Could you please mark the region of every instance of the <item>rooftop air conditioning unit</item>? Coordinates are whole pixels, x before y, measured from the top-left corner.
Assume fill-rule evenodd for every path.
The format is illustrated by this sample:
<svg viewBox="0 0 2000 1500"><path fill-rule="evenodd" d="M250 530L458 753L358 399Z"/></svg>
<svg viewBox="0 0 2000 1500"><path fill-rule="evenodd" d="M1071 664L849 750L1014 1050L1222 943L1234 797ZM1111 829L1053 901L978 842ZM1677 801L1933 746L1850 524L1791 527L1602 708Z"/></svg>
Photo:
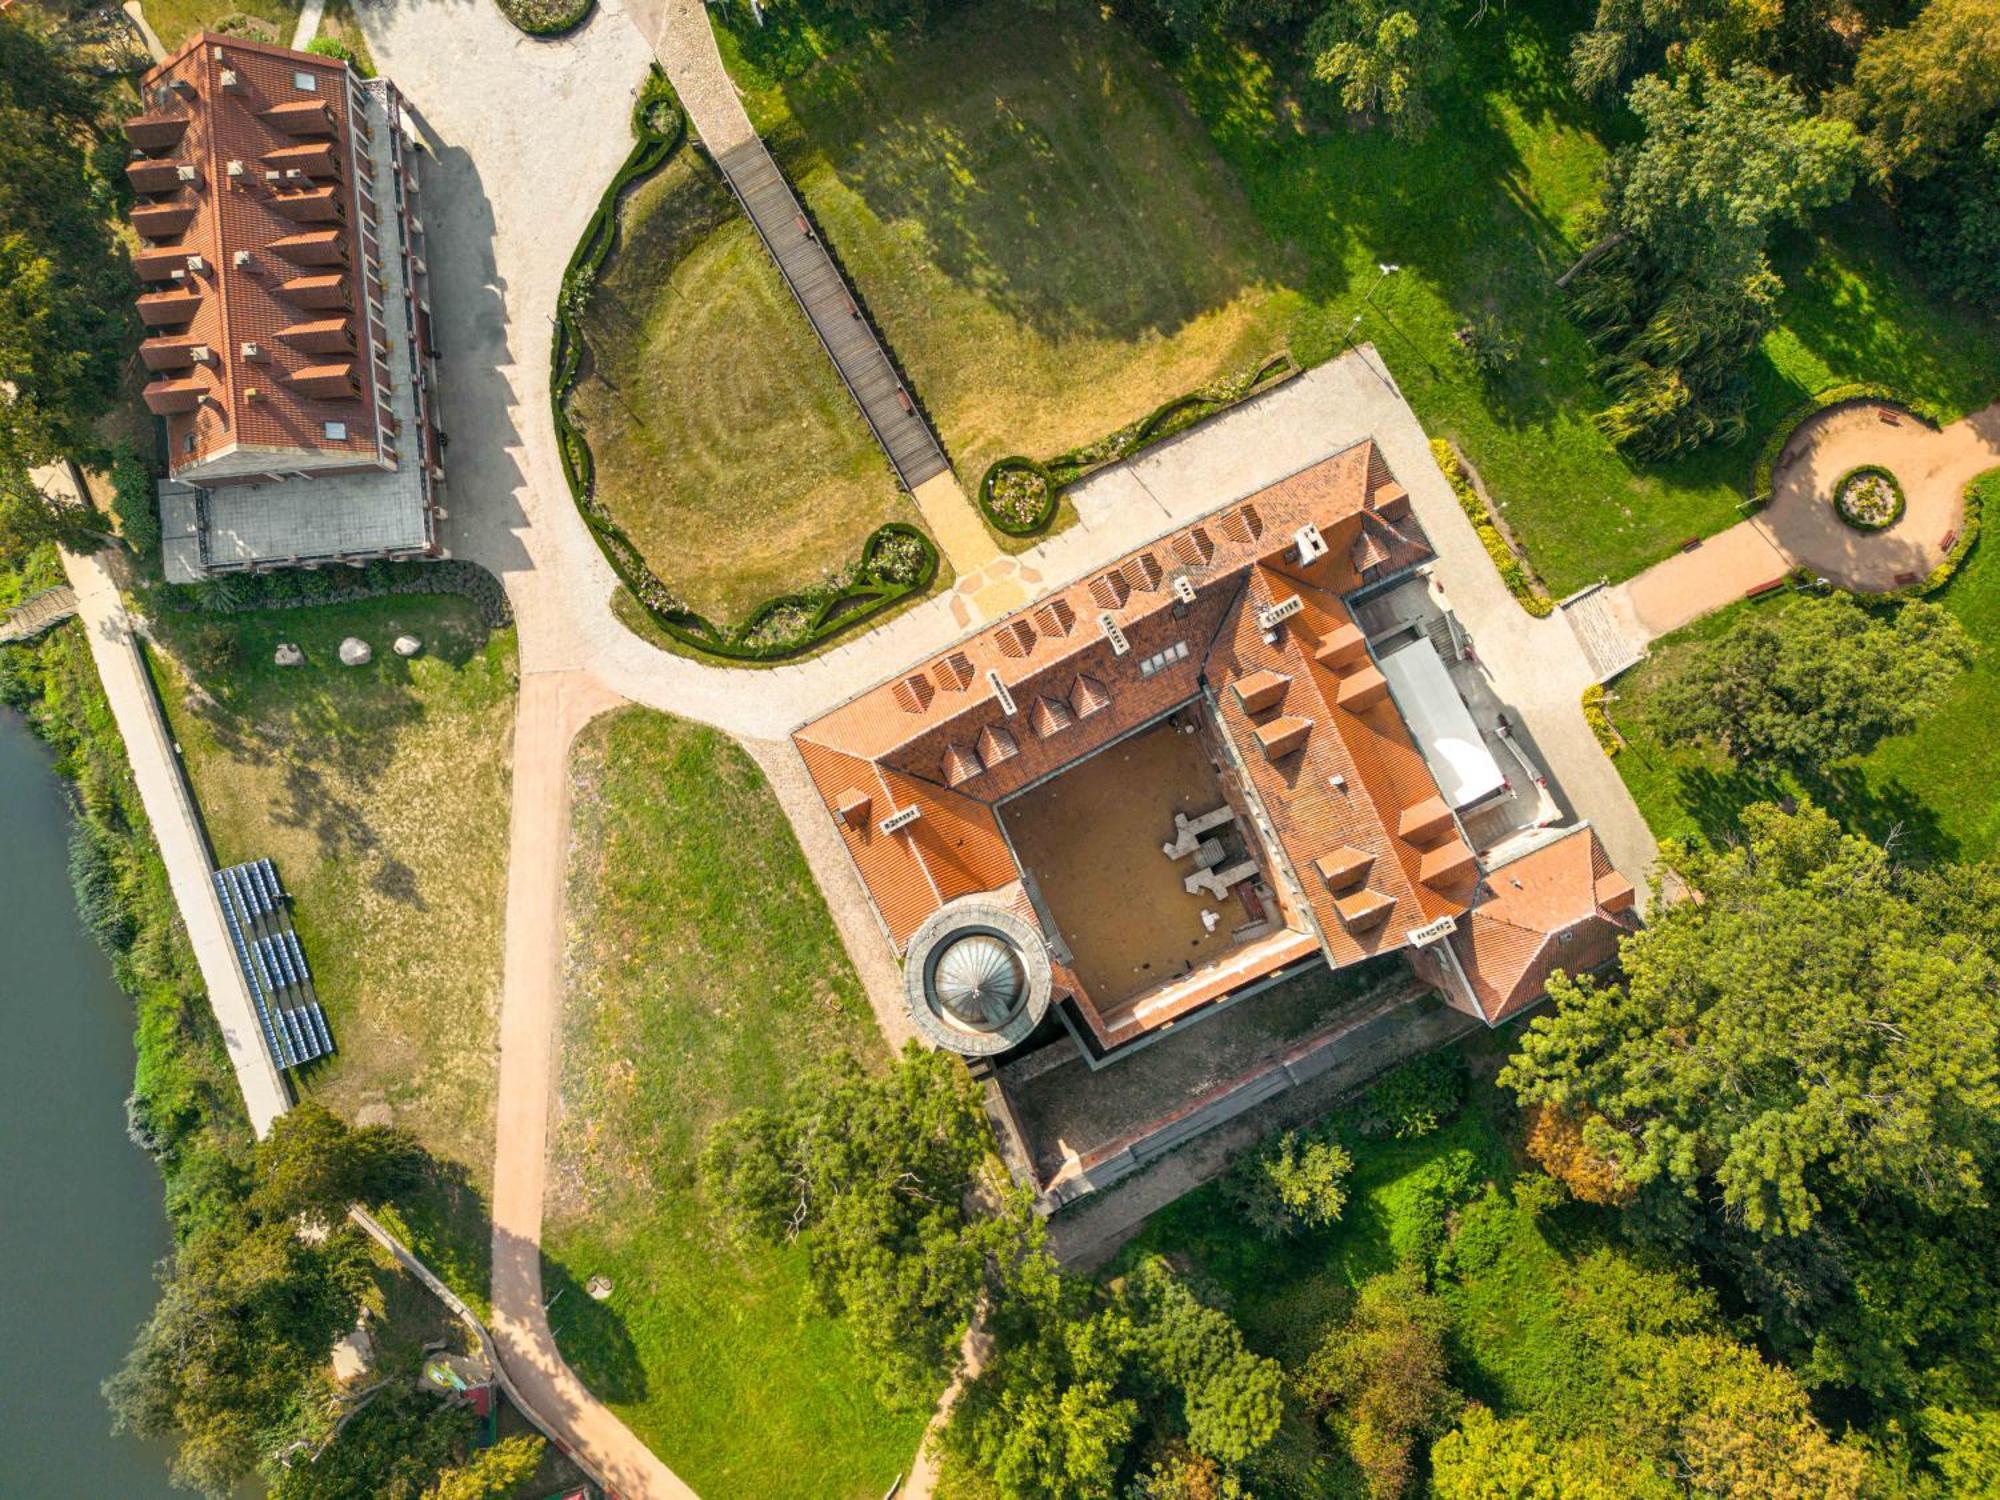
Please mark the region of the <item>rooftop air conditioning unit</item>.
<svg viewBox="0 0 2000 1500"><path fill-rule="evenodd" d="M240 159L230 159L226 165L226 176L232 180L241 179L245 174L245 165Z"/></svg>
<svg viewBox="0 0 2000 1500"><path fill-rule="evenodd" d="M205 257L200 254L190 254L187 258L186 266L189 271L195 273L203 273L206 269Z"/></svg>
<svg viewBox="0 0 2000 1500"><path fill-rule="evenodd" d="M265 180L269 183L276 183L283 181L283 173L277 169L267 169L265 172Z"/></svg>
<svg viewBox="0 0 2000 1500"><path fill-rule="evenodd" d="M251 267L253 258L251 252L246 249L238 249L233 252L232 261L235 268L246 269Z"/></svg>
<svg viewBox="0 0 2000 1500"><path fill-rule="evenodd" d="M191 164L180 164L177 169L177 177L179 181L191 183L196 181L198 176L197 168Z"/></svg>
<svg viewBox="0 0 2000 1500"><path fill-rule="evenodd" d="M241 357L247 361L256 361L263 359L263 350L259 343L252 341L244 341L240 347Z"/></svg>
<svg viewBox="0 0 2000 1500"><path fill-rule="evenodd" d="M284 176L285 180L290 181L297 181L303 179L304 175L303 171L297 168L285 169Z"/></svg>
<svg viewBox="0 0 2000 1500"><path fill-rule="evenodd" d="M1197 591L1191 580L1185 574L1175 575L1172 584L1172 589L1177 600L1184 605L1194 605L1197 601Z"/></svg>
<svg viewBox="0 0 2000 1500"><path fill-rule="evenodd" d="M220 87L227 91L236 92L241 89L239 76L234 69L226 68L219 71L219 81Z"/></svg>
<svg viewBox="0 0 2000 1500"><path fill-rule="evenodd" d="M1316 524L1308 522L1296 531L1293 538L1299 565L1307 565L1328 553L1328 547Z"/></svg>
<svg viewBox="0 0 2000 1500"><path fill-rule="evenodd" d="M1121 657L1130 651L1130 642L1112 614L1108 611L1099 613L1098 619L1102 632L1111 645L1115 657Z"/></svg>
<svg viewBox="0 0 2000 1500"><path fill-rule="evenodd" d="M206 344L196 344L190 349L189 356L192 361L199 364L209 363L213 357L212 350Z"/></svg>
<svg viewBox="0 0 2000 1500"><path fill-rule="evenodd" d="M1258 611L1257 619L1260 630L1267 633L1275 631L1278 626L1303 610L1303 601L1295 595Z"/></svg>

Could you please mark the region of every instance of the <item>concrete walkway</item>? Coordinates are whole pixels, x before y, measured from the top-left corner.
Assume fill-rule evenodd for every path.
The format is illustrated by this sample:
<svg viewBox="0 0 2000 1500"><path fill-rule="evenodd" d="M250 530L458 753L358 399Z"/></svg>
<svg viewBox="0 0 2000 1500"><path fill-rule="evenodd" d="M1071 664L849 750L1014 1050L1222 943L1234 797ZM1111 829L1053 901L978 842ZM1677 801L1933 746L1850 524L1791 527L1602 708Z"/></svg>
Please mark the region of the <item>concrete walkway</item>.
<svg viewBox="0 0 2000 1500"><path fill-rule="evenodd" d="M109 563L103 554L81 555L63 551L62 559L95 666L124 744L141 802L154 836L253 1129L260 1138L291 1104L289 1090L266 1046L254 1002L232 946L213 879L214 865L206 834ZM66 463L32 473L36 488L73 504L83 504Z"/></svg>
<svg viewBox="0 0 2000 1500"><path fill-rule="evenodd" d="M303 51L316 36L324 14L325 0L305 0L289 44L292 49Z"/></svg>
<svg viewBox="0 0 2000 1500"><path fill-rule="evenodd" d="M1936 431L1907 413L1873 400L1835 407L1807 419L1788 442L1774 471L1772 498L1759 513L1611 588L1591 604L1596 629L1608 618L1625 630L1640 652L1646 644L1801 568L1858 593L1883 593L1918 583L1941 563L1964 526L1964 488L1973 477L2000 464L2000 402ZM1903 517L1881 532L1861 532L1840 521L1832 505L1832 489L1842 475L1863 464L1880 464L1896 475L1908 502ZM1893 424L1882 419L1885 408L1899 418Z"/></svg>

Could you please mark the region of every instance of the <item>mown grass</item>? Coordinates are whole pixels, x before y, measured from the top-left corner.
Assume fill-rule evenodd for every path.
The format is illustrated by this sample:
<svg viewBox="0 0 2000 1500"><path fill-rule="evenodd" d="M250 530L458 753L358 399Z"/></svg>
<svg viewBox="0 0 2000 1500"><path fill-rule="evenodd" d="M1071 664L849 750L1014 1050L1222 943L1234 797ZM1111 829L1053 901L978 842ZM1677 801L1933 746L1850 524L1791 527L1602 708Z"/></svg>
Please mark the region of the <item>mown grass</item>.
<svg viewBox="0 0 2000 1500"><path fill-rule="evenodd" d="M563 1061L544 1249L553 1325L562 1351L590 1386L695 1489L714 1500L879 1496L914 1455L925 1414L886 1411L871 1395L872 1375L838 1322L804 1310L805 1269L799 1252L736 1245L699 1196L695 1161L708 1126L741 1107L775 1102L805 1065L843 1052L878 1061L882 1053L864 996L788 823L754 764L723 735L649 711L630 709L596 722L579 740L571 768L576 793ZM609 1302L593 1303L578 1285L601 1273L614 1281Z"/></svg>
<svg viewBox="0 0 2000 1500"><path fill-rule="evenodd" d="M148 23L170 52L188 38L204 30L212 30L226 20L241 18L242 23L231 28L237 34L281 46L289 46L302 6L292 0L145 0L143 9Z"/></svg>
<svg viewBox="0 0 2000 1500"><path fill-rule="evenodd" d="M600 496L659 577L699 612L722 624L735 623L767 597L800 588L858 557L865 537L885 521L921 522L785 284L713 166L695 149L683 149L658 175L634 191L622 209L621 243L592 292L582 324L592 361L570 404L592 447Z"/></svg>
<svg viewBox="0 0 2000 1500"><path fill-rule="evenodd" d="M1976 861L2000 854L2000 739L1992 731L2000 719L2000 555L1984 540L1972 551L1957 577L1936 597L1981 645L1980 657L1958 680L1940 709L1911 733L1886 740L1865 757L1831 766L1818 775L1765 777L1746 772L1717 747L1666 747L1658 738L1651 702L1662 680L1751 609L1783 608L1785 596L1732 606L1655 643L1651 657L1616 683L1611 717L1628 744L1614 762L1656 836L1716 841L1732 836L1744 805L1781 796L1810 796L1849 826L1880 841L1894 836L1905 855Z"/></svg>
<svg viewBox="0 0 2000 1500"><path fill-rule="evenodd" d="M1064 0L1043 10L977 3L935 18L922 34L873 35L780 22L774 32L723 35L733 73L911 374L968 483L1000 452L1043 453L1108 429L1250 353L1285 342L1307 363L1335 356L1353 339L1373 341L1427 429L1454 437L1473 460L1553 593L1636 572L1683 541L1730 525L1763 431L1813 390L1843 379L1888 382L1962 412L2000 396L1994 322L1923 296L1889 232L1865 205L1847 205L1773 247L1787 286L1780 322L1750 365L1750 439L1670 466L1629 464L1588 419L1605 401L1553 280L1579 252L1608 147L1631 123L1577 99L1563 71L1570 39L1588 18L1565 0L1527 0L1458 33L1465 64L1438 96L1439 128L1419 144L1333 125L1299 91L1298 58L1215 41L1162 68L1118 22ZM1520 360L1498 380L1479 376L1452 335L1482 315L1523 339ZM966 58L980 58L977 87L966 85Z"/></svg>
<svg viewBox="0 0 2000 1500"><path fill-rule="evenodd" d="M455 597L410 595L352 603L221 616L157 613L151 665L220 862L270 857L293 898L293 914L338 1051L297 1075L301 1090L351 1119L392 1121L411 1130L442 1163L434 1190L405 1204L404 1226L460 1292L483 1303L486 1291L482 1185L490 1178L515 673L513 631L488 633L473 606ZM339 665L336 648L350 633L372 643L375 660L361 669ZM280 640L301 645L306 665L279 669L271 659ZM424 654L406 662L389 645L405 631L423 640Z"/></svg>
<svg viewBox="0 0 2000 1500"><path fill-rule="evenodd" d="M753 117L810 207L923 400L968 490L994 458L1013 453L1047 456L1120 427L1166 399L1281 348L1301 298L1288 289L1300 269L1262 232L1167 74L1121 25L1066 1L1045 11L983 2L941 15L925 32L857 39L803 32L787 17L772 36L724 32L720 40Z"/></svg>

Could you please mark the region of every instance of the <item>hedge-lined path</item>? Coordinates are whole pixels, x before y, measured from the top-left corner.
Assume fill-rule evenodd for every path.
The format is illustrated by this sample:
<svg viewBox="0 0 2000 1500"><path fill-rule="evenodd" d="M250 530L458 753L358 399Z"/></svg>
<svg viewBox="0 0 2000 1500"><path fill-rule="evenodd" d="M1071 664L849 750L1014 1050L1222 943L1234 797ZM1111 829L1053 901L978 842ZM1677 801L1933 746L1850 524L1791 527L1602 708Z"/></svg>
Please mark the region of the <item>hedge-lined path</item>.
<svg viewBox="0 0 2000 1500"><path fill-rule="evenodd" d="M1788 441L1773 472L1772 497L1759 513L1602 592L1595 608L1617 615L1644 644L1776 582L1797 567L1859 593L1884 593L1919 583L1943 562L1964 526L1964 490L1973 477L2000 464L2000 401L1938 430L1892 404L1870 399L1829 408L1806 419ZM1832 489L1842 475L1864 464L1878 464L1895 474L1908 502L1904 515L1884 530L1870 534L1848 526L1834 513Z"/></svg>

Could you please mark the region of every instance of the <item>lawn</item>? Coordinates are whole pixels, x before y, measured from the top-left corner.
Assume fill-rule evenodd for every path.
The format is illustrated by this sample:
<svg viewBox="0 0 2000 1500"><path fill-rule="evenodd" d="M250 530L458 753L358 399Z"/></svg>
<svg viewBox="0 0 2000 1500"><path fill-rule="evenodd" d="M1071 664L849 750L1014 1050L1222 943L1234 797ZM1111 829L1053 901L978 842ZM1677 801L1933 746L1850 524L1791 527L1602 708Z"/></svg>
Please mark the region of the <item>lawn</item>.
<svg viewBox="0 0 2000 1500"><path fill-rule="evenodd" d="M1833 767L1806 783L1789 774L1772 781L1745 773L1718 749L1661 746L1650 721L1649 702L1661 677L1750 609L1783 608L1782 599L1733 606L1659 641L1646 661L1618 681L1610 712L1627 745L1614 762L1656 836L1718 840L1732 835L1744 804L1780 795L1809 795L1848 825L1880 841L1894 834L1909 855L1960 860L1988 860L2000 852L2000 741L1991 730L2000 720L2000 554L1987 542L1975 547L1958 576L1938 597L1982 647L1981 656L1957 683L1942 708L1912 733L1886 740L1865 758Z"/></svg>
<svg viewBox="0 0 2000 1500"><path fill-rule="evenodd" d="M1116 429L1166 399L1281 348L1303 299L1292 290L1301 269L1262 232L1165 70L1118 24L1064 0L1046 9L978 2L938 17L928 30L839 43L774 12L772 32L719 35L753 118L813 212L929 412L965 486L975 485L991 460L1014 452L1045 456Z"/></svg>
<svg viewBox="0 0 2000 1500"><path fill-rule="evenodd" d="M409 1127L462 1186L458 1240L471 1243L484 1235L474 1186L490 1176L515 671L513 632L488 632L472 604L451 596L409 595L342 604L221 616L156 612L153 669L218 858L224 863L269 856L293 897L295 921L338 1051L297 1075L302 1091L351 1118ZM437 1244L441 1267L461 1290L484 1299L482 1252ZM350 633L373 643L374 662L359 669L338 664L337 644ZM280 640L301 645L306 665L279 669L271 660ZM405 631L423 640L424 654L406 662L389 645ZM440 1224L417 1236L429 1254Z"/></svg>
<svg viewBox="0 0 2000 1500"><path fill-rule="evenodd" d="M1567 87L1563 60L1584 12L1562 0L1526 0L1458 33L1465 64L1438 100L1439 128L1421 144L1322 123L1301 107L1292 71L1233 44L1212 43L1163 67L1118 22L1063 0L1042 9L976 3L933 20L924 32L858 38L787 24L722 36L733 73L932 412L966 481L1002 452L1045 453L1116 426L1199 380L1286 342L1307 363L1339 354L1349 335L1374 342L1428 429L1454 437L1471 456L1554 593L1637 571L1686 539L1732 523L1758 440L1785 410L1832 380L1864 379L1901 386L1959 411L2000 396L1991 321L1920 295L1888 232L1858 205L1775 246L1788 286L1780 323L1751 367L1751 438L1674 465L1633 467L1590 424L1604 398L1589 374L1590 353L1551 283L1580 250L1607 145L1629 122L1585 105ZM1508 375L1487 381L1462 356L1452 334L1482 315L1521 337L1524 350ZM979 88L965 87L965 58L980 58Z"/></svg>
<svg viewBox="0 0 2000 1500"><path fill-rule="evenodd" d="M864 539L886 520L919 521L915 505L900 493L885 459L753 229L704 155L686 147L625 201L619 247L592 291L583 324L591 362L570 403L596 460L598 492L655 573L700 613L725 626L739 621L766 598L803 587L858 557Z"/></svg>
<svg viewBox="0 0 2000 1500"><path fill-rule="evenodd" d="M711 1500L831 1500L880 1496L914 1456L925 1414L889 1412L871 1397L872 1374L838 1322L804 1311L805 1269L799 1252L735 1245L697 1193L695 1163L708 1125L743 1106L775 1102L805 1064L843 1051L880 1061L880 1046L865 998L786 819L756 768L725 736L657 713L632 708L591 725L575 749L568 1000L544 1245L552 1320L561 1349L589 1385L692 1486ZM576 1288L599 1273L613 1279L613 1295L600 1305Z"/></svg>

